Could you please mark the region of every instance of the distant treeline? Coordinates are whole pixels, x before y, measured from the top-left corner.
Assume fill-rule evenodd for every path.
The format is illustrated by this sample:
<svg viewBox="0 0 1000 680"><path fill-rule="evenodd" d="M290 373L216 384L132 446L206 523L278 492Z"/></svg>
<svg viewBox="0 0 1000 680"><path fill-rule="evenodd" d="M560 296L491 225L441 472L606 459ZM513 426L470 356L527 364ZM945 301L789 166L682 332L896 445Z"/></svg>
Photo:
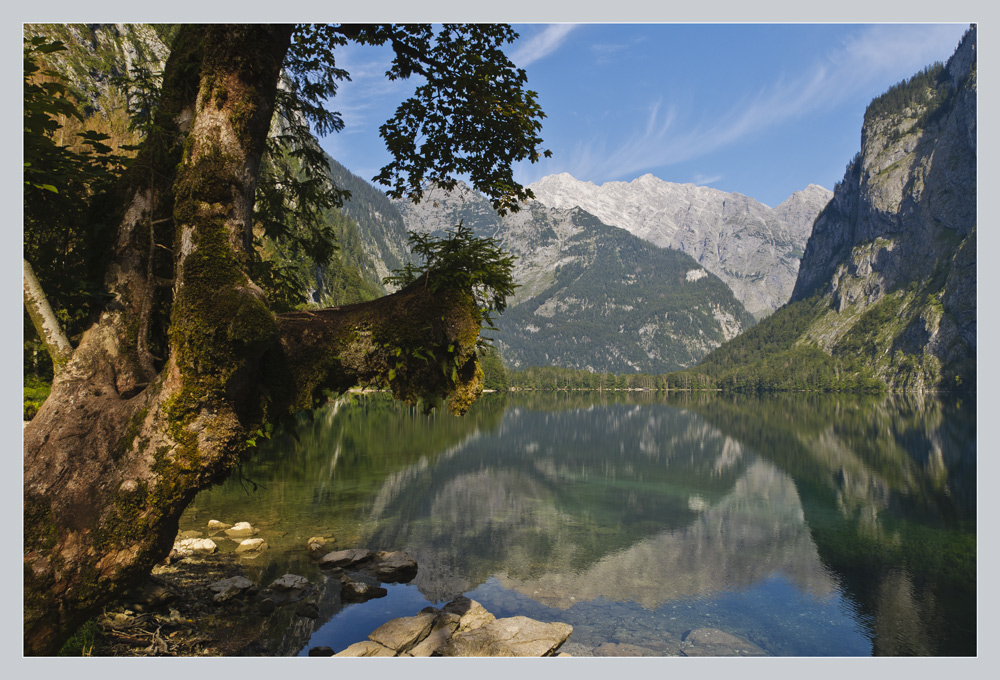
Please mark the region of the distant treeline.
<svg viewBox="0 0 1000 680"><path fill-rule="evenodd" d="M885 383L859 361L856 348L830 355L816 347L797 343L811 323L822 311L823 305L816 297L787 305L768 318L768 324L755 326L706 356L697 366L681 371L656 375L641 373L620 375L548 366L506 371L507 388L514 390L677 390L684 389L707 390L713 389L742 392L804 391L845 392L880 392L886 389Z"/></svg>

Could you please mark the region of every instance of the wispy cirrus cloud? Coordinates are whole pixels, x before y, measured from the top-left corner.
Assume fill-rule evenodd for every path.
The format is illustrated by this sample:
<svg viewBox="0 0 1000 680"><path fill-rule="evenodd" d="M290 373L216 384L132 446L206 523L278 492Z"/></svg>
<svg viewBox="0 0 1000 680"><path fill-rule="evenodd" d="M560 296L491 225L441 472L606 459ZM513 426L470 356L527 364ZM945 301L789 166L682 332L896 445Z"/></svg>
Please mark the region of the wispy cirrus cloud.
<svg viewBox="0 0 1000 680"><path fill-rule="evenodd" d="M548 26L540 33L517 45L510 55L511 61L519 67L523 68L536 61L543 58L556 51L563 43L569 35L577 26L573 24L553 24Z"/></svg>
<svg viewBox="0 0 1000 680"><path fill-rule="evenodd" d="M751 136L822 110L830 109L868 92L877 92L952 52L957 45L956 26L918 24L913 26L881 25L867 27L851 35L799 73L778 77L769 84L736 100L732 106L714 115L679 110L674 106L664 106L662 96L650 104L644 118L636 117L631 135L613 141L605 133L576 141L571 150L563 150L558 169L551 163L519 168L531 182L550 172L567 171L577 177L601 181L633 176L649 169L691 160L736 143Z"/></svg>
<svg viewBox="0 0 1000 680"><path fill-rule="evenodd" d="M720 174L708 176L701 173L695 173L692 179L692 182L697 185L706 186L717 182L723 179L723 175Z"/></svg>

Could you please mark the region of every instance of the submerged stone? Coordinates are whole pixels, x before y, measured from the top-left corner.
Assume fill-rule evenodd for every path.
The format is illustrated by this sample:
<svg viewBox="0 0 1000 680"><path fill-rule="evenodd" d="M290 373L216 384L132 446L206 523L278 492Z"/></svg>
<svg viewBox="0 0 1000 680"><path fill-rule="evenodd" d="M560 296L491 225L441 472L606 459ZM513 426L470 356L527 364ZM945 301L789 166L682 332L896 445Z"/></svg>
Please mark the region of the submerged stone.
<svg viewBox="0 0 1000 680"><path fill-rule="evenodd" d="M684 638L681 647L681 652L687 656L767 656L766 652L755 644L726 632L715 628L701 628L690 631Z"/></svg>

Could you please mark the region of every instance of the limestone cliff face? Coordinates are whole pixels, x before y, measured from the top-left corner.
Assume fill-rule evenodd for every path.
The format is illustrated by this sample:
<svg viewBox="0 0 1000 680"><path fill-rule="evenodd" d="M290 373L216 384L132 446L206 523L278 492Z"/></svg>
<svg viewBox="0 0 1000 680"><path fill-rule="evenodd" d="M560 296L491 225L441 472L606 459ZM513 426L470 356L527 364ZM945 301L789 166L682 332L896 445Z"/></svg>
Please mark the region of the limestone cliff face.
<svg viewBox="0 0 1000 680"><path fill-rule="evenodd" d="M887 91L870 105L865 115L861 151L850 163L829 204L817 218L804 254L791 301L819 295L831 308L809 331L809 339L835 354L850 338L874 349L869 358L878 375L892 387L911 389L950 387L974 377L976 345L976 195L977 185L976 104L976 27L967 32L957 50L945 67L932 67Z"/></svg>

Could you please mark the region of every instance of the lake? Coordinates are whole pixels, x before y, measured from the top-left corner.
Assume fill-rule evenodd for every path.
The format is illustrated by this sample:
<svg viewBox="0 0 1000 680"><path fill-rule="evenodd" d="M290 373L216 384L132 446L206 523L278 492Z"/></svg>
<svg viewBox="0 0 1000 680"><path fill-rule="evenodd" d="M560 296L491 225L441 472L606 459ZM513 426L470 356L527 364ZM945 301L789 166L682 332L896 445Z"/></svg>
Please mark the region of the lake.
<svg viewBox="0 0 1000 680"><path fill-rule="evenodd" d="M181 530L204 528L209 519L252 522L271 549L245 564L248 575L263 586L287 572L325 580L304 549L309 536L335 536L337 549L407 550L418 560L419 572L413 582L388 586L389 596L346 607L321 592L318 619L275 620L271 646L275 654L304 654L315 645L344 649L387 621L466 594L499 617L521 615L575 626L566 648L575 656L610 651L676 656L684 635L693 628L717 628L750 641L774 656L976 655L976 408L970 398L905 395L876 396L799 394L761 395L563 392L484 395L463 419L438 412L428 416L379 394L346 396L302 420L294 437L285 433L258 445L258 453L231 480L199 494L181 520Z"/></svg>

